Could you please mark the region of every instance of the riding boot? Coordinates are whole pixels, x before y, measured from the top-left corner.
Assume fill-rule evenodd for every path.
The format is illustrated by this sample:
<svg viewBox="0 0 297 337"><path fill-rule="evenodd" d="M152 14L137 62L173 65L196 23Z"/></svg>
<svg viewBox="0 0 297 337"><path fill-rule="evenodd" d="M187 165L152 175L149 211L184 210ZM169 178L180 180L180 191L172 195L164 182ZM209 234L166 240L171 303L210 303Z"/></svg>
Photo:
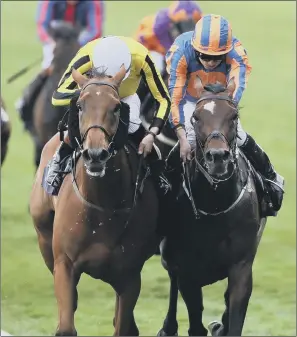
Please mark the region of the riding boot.
<svg viewBox="0 0 297 337"><path fill-rule="evenodd" d="M283 198L284 190L284 178L277 173L274 169L267 155L259 145L255 141L251 136L247 134L247 138L244 144L240 148L254 167L265 179L269 184L269 192L272 204L272 208L275 213L281 208ZM270 215L275 215L274 213Z"/></svg>
<svg viewBox="0 0 297 337"><path fill-rule="evenodd" d="M25 90L23 97L18 100L15 106L20 115L20 117L24 124L26 130L31 131L33 124L33 109L35 101L44 85L49 74L45 71L43 71L38 74L28 86Z"/></svg>
<svg viewBox="0 0 297 337"><path fill-rule="evenodd" d="M68 162L67 160L73 152L73 148L64 141L63 141L55 153L52 159L49 163L47 167L44 175L47 188L46 189L49 194L53 195L57 195L62 184L65 175L71 171L67 164Z"/></svg>

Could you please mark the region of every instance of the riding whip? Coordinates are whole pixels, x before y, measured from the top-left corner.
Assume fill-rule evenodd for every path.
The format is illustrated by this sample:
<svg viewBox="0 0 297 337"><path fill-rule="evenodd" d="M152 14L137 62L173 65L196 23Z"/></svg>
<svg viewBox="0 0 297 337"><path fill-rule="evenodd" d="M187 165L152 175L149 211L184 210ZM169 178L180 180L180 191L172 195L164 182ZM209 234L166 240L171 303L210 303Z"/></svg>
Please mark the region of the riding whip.
<svg viewBox="0 0 297 337"><path fill-rule="evenodd" d="M27 72L38 64L42 61L42 58L40 58L29 65L25 67L7 79L7 84L11 83L12 82L19 77Z"/></svg>

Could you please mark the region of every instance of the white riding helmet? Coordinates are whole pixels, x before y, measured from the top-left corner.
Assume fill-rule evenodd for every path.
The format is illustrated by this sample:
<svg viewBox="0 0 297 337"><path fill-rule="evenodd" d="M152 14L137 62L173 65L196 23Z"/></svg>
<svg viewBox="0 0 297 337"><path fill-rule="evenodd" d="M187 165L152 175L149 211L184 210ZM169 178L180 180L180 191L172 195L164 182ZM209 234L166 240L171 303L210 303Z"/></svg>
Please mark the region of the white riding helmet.
<svg viewBox="0 0 297 337"><path fill-rule="evenodd" d="M132 57L129 49L126 43L118 37L114 36L106 36L99 41L95 46L93 52L93 66L97 69L107 70L104 73L109 76L115 76L119 71L123 64L127 72L126 73L124 80L130 75L131 61Z"/></svg>

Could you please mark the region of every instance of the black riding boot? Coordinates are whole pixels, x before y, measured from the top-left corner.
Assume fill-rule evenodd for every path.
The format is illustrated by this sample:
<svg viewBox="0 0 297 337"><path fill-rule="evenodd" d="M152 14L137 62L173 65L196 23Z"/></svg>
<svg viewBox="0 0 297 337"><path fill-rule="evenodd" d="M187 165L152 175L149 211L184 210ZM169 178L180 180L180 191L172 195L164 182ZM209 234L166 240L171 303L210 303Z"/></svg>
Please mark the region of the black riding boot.
<svg viewBox="0 0 297 337"><path fill-rule="evenodd" d="M281 207L283 198L284 188L284 178L277 173L274 169L267 155L255 141L251 136L247 134L247 138L244 144L240 148L244 153L256 170L269 182L270 190L270 196L274 211L277 212Z"/></svg>
<svg viewBox="0 0 297 337"><path fill-rule="evenodd" d="M48 76L46 72L42 71L42 72L38 74L28 86L25 90L24 93L23 97L17 102L16 107L24 124L26 130L30 131L32 129L33 123L33 109L35 101L42 89Z"/></svg>
<svg viewBox="0 0 297 337"><path fill-rule="evenodd" d="M73 149L66 143L62 142L54 155L52 159L49 163L46 169L44 177L45 179L47 188L46 189L48 193L53 195L57 195L63 181L64 177L69 171L66 166L67 161L66 159L73 153Z"/></svg>

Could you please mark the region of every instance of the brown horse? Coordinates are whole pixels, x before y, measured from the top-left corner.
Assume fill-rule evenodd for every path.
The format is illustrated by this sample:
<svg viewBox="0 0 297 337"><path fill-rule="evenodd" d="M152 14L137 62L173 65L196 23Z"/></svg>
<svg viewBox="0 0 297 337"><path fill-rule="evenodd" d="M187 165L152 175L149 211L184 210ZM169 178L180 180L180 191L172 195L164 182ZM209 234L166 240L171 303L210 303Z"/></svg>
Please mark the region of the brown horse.
<svg viewBox="0 0 297 337"><path fill-rule="evenodd" d="M129 112L126 116L118 95L118 90L126 71L122 67L120 72L112 78L97 74L90 80L73 69L73 78L82 89L77 104L79 108L79 128L74 133L68 121L68 130L70 139L75 134L79 145L76 153L81 152L80 158L73 157L72 175L66 176L57 197L46 194L41 185L44 169L59 144L59 135L54 136L44 147L31 196L30 210L38 237L41 252L47 266L54 276L54 284L59 314L59 322L56 335L76 335L74 316L77 306L77 292L76 288L82 273L86 273L96 279L100 279L110 284L116 292L116 306L114 319L115 335L129 335L134 336L139 334L134 318L133 311L140 293L141 281L141 271L145 261L153 255L159 240L155 233L157 220L158 204L156 190L150 178L146 179L139 196L134 199L136 182L141 167L138 155L128 141ZM74 112L70 108L70 115Z"/></svg>
<svg viewBox="0 0 297 337"><path fill-rule="evenodd" d="M43 147L46 143L57 131L57 126L66 110L62 107L54 107L51 103L51 99L54 91L57 87L60 80L69 63L79 49L79 43L77 41L79 30L66 22L60 22L59 24L50 29L51 35L56 44L54 52L54 57L50 69L50 73L45 83L37 97L33 109L33 122L34 126L31 132L35 146L35 164L37 169L39 164L41 152Z"/></svg>
<svg viewBox="0 0 297 337"><path fill-rule="evenodd" d="M2 97L1 98L1 165L2 165L6 156L8 148L8 142L10 138L11 132L11 123L8 116Z"/></svg>

